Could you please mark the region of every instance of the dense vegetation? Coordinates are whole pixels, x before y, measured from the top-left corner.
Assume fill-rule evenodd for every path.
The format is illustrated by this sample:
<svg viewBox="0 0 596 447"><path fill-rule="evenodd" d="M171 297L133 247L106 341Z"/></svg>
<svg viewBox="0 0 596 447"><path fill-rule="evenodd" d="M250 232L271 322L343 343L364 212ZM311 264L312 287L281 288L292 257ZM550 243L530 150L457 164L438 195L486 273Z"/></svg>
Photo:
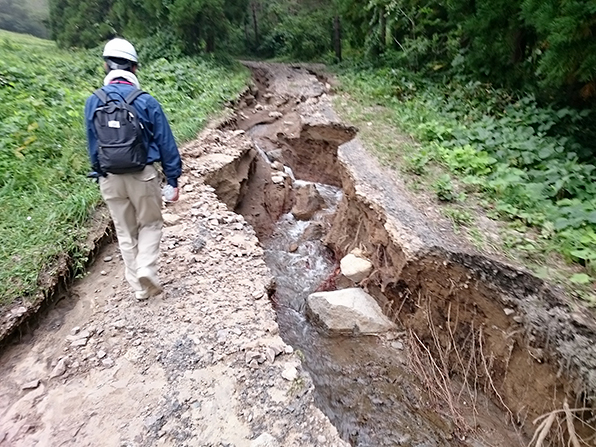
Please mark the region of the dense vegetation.
<svg viewBox="0 0 596 447"><path fill-rule="evenodd" d="M340 40L348 57L365 55L373 63L443 75L465 74L490 83L515 88L533 89L542 98L560 98L577 103L584 101L592 102L596 97L596 2L581 0L453 0L446 2L431 0L335 0L323 3L312 0L152 0L130 2L126 0L51 0L51 20L52 34L62 46L92 47L114 35L125 35L132 38L152 37L156 46L168 45L188 54L222 50L265 57L284 57L306 60L318 58L328 60L341 57Z"/></svg>
<svg viewBox="0 0 596 447"><path fill-rule="evenodd" d="M49 11L48 0L0 0L0 29L22 33L31 34L38 37L48 37L49 33L46 24L49 18Z"/></svg>
<svg viewBox="0 0 596 447"><path fill-rule="evenodd" d="M584 265L590 275L596 273L596 168L589 160L589 152L580 142L583 132L580 124L591 111L565 108L540 107L533 96L512 96L510 92L477 82L440 84L416 76L406 70L351 70L341 73L342 87L354 103L350 108L353 119L368 121L372 118L365 111L367 107L375 106L375 121L371 126L387 125L413 136L418 145L396 144L390 138L381 149L384 159L392 164L398 159L397 167L419 178L413 183L425 186L434 191L438 201L457 205L446 208L449 218L472 229L471 234L481 247L486 241L481 233L474 232L473 215L466 211L466 205L478 202L487 210L490 217L510 222L501 238L499 249L511 249L531 262L545 267L546 254L554 252L563 254L568 260ZM592 281L589 275L578 273L568 277L575 283L588 283Z"/></svg>
<svg viewBox="0 0 596 447"><path fill-rule="evenodd" d="M99 199L98 187L85 177L89 169L83 123L84 100L101 84L102 74L100 50L70 52L57 49L53 42L0 31L0 155L0 294L0 304L34 291L40 270L46 269L59 254L67 252L73 255L77 263L84 262L78 248L86 233L85 223ZM143 88L156 96L162 103L178 141L190 139L223 102L235 96L245 81L245 72L227 69L205 59L182 58L173 62L160 59L146 64L139 73Z"/></svg>

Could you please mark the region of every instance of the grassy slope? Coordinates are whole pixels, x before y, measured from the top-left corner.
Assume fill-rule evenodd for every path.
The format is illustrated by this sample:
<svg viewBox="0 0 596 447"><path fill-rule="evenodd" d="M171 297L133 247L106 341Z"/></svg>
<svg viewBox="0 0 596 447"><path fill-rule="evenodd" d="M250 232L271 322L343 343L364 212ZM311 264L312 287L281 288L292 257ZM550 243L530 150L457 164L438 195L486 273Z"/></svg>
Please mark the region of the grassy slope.
<svg viewBox="0 0 596 447"><path fill-rule="evenodd" d="M594 196L589 192L593 185L592 166L566 159L557 153L562 143L543 132L531 132L527 121L534 118L545 123L552 119L553 113L521 105L518 110L508 109L503 118L492 118L473 98L473 93L463 99L455 97L446 90L439 90L409 81L406 77L393 79L385 73L363 72L353 70L340 74L344 95L336 100L337 109L361 129L360 136L377 154L382 162L398 170L415 193L435 202L442 214L453 222L456 231L461 231L481 250L495 250L523 262L541 276L568 284L590 303L596 303L594 291L596 240L592 241L595 229ZM484 223L491 220L490 229L499 228L498 233L489 235L479 227L479 217ZM548 194L557 186L570 199ZM519 160L522 156L535 158L525 164ZM476 134L484 131L488 136L482 139ZM549 153L547 160L539 159ZM551 154L546 150L555 147Z"/></svg>
<svg viewBox="0 0 596 447"><path fill-rule="evenodd" d="M86 235L86 222L100 198L95 184L86 179L88 168L83 121L84 100L100 85L103 76L99 51L73 52L59 50L53 42L7 32L0 31L0 158L0 297L0 304L7 304L36 290L39 272L48 267L60 253L71 252L75 263L83 262L77 250ZM225 69L205 61L188 59L170 63L162 59L145 65L139 75L144 89L151 93L161 102L179 142L191 139L224 102L234 97L246 82L247 75L244 71Z"/></svg>

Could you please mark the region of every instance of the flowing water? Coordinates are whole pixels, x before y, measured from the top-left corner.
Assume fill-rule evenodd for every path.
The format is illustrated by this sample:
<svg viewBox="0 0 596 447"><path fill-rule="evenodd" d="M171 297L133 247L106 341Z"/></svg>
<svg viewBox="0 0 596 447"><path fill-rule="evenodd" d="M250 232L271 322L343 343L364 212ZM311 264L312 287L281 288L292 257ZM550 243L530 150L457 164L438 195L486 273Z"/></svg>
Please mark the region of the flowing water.
<svg viewBox="0 0 596 447"><path fill-rule="evenodd" d="M310 222L297 220L290 214L282 216L271 238L264 241L266 261L275 276L277 284L275 297L280 328L285 341L304 353L304 365L311 374L316 387L317 405L328 415L343 437L356 446L385 446L404 445L421 447L457 445L457 441L450 436L448 428L436 415L422 412L418 406L419 393L415 386L416 381L404 367L403 343L399 341L389 342L376 337L329 337L319 332L306 318L304 312L306 298L335 274L337 264L331 252L321 241L321 233L325 233L342 194L341 190L327 185L314 184L326 203L325 209L317 213Z"/></svg>

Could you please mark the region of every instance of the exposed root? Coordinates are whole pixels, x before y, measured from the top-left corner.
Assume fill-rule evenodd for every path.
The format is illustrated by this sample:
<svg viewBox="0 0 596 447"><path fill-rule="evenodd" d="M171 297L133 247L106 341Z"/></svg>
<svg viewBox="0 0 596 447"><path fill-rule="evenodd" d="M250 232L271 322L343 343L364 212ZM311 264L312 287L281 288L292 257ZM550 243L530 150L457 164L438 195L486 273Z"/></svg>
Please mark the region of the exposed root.
<svg viewBox="0 0 596 447"><path fill-rule="evenodd" d="M429 333L429 340L424 341L414 331L410 330L411 367L419 376L436 406L446 408L446 414L461 433L472 432L477 425L479 391L484 391L485 395L494 396L496 400L507 413L513 427L517 432L516 418L505 402L498 389L493 376L492 358L485 351L486 342L482 327L476 327L473 320L469 322L469 327L461 328L459 310L454 314L452 306L448 304L445 326L439 326L433 321L430 300L419 297L418 307L424 306ZM452 380L457 375L457 381Z"/></svg>
<svg viewBox="0 0 596 447"><path fill-rule="evenodd" d="M577 415L580 413L593 410L590 408L570 408L566 400L564 400L563 409L554 410L535 419L532 424L536 425L540 421L528 446L529 447L542 447L546 445L563 445L575 447L594 445L578 435L575 428L576 421L594 431L596 429L588 424ZM546 440L550 433L550 441Z"/></svg>

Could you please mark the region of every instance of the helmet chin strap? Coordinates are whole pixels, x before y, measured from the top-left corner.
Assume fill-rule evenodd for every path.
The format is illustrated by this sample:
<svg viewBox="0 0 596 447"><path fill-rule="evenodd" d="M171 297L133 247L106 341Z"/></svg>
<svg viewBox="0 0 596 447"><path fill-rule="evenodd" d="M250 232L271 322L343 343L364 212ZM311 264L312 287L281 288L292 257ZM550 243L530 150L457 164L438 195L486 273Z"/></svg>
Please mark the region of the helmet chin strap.
<svg viewBox="0 0 596 447"><path fill-rule="evenodd" d="M132 63L124 64L119 64L115 62L110 60L106 60L105 69L106 74L113 70L121 70L132 71L132 67L133 65Z"/></svg>

